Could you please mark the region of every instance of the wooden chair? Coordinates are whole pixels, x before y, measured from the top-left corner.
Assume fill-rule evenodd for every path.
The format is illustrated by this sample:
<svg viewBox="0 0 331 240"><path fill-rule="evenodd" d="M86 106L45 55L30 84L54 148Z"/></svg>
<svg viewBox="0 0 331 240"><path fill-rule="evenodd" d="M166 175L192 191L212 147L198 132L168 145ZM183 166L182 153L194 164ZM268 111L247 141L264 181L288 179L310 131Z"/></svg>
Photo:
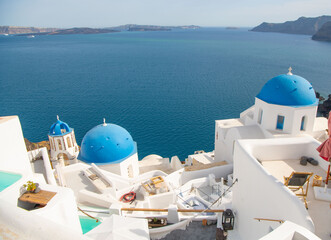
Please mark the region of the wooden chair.
<svg viewBox="0 0 331 240"><path fill-rule="evenodd" d="M308 209L306 198L308 193L309 181L311 177L314 174L311 172L292 172L290 176L288 177L284 177L284 185L288 187L290 189L298 196L303 198L305 205L306 209ZM301 193L295 193L300 190L301 190ZM304 190L304 188L305 184L306 186Z"/></svg>

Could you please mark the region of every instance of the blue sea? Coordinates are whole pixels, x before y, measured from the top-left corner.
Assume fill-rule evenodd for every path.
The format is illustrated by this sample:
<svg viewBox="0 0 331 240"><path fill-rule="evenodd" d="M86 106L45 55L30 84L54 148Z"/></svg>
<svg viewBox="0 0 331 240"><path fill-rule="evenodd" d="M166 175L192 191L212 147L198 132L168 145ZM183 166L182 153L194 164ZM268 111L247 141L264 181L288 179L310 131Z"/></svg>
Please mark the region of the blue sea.
<svg viewBox="0 0 331 240"><path fill-rule="evenodd" d="M315 90L326 96L331 92L331 43L311 41L311 36L252 32L247 29L231 30L220 28L204 28L195 30L177 30L166 32L126 32L90 35L73 35L39 36L32 38L13 36L0 36L0 115L19 115L24 136L34 142L46 140L49 128L56 120L56 114L74 129L79 146L86 132L102 122L104 117L108 122L117 124L127 129L137 143L139 159L150 154L157 154L166 157L178 155L182 161L196 150L210 151L214 149L214 132L215 120L239 117L240 112L252 106L255 97L266 82L274 76L286 73L291 65L294 74L298 74L311 82Z"/></svg>

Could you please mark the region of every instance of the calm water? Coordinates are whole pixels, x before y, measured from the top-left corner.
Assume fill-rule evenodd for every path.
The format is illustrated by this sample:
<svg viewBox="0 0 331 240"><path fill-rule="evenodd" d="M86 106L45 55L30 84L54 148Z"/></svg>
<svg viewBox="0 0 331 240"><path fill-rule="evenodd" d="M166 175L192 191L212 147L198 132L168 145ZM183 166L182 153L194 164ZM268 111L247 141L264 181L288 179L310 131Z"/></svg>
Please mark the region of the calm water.
<svg viewBox="0 0 331 240"><path fill-rule="evenodd" d="M13 173L11 173L0 171L0 192L2 191L16 182L22 177L22 175Z"/></svg>
<svg viewBox="0 0 331 240"><path fill-rule="evenodd" d="M162 32L130 32L90 35L37 36L31 39L24 37L0 37L0 115L19 115L22 124L24 136L31 141L45 140L50 126L56 119L57 114L75 130L79 145L85 133L94 126L101 123L104 117L110 122L123 126L129 131L138 145L139 159L152 153L167 157L178 155L182 160L196 150L213 150L214 134L214 120L239 117L239 113L252 105L256 96L266 81L273 77L287 72L287 67L292 66L294 73L302 76L311 82L316 90L325 95L331 92L331 44L312 41L309 36L250 32L246 29L232 30L206 28L197 30Z"/></svg>
<svg viewBox="0 0 331 240"><path fill-rule="evenodd" d="M81 226L83 233L84 234L90 231L96 227L102 223L99 220L97 223L95 219L92 219L86 216L79 216L79 218Z"/></svg>

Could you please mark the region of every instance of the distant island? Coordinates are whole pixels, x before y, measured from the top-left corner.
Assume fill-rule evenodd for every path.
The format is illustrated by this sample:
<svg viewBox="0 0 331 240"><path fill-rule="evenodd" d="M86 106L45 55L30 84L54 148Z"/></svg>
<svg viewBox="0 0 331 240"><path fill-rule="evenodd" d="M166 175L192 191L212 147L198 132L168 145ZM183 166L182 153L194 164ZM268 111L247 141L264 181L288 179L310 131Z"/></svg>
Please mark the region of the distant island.
<svg viewBox="0 0 331 240"><path fill-rule="evenodd" d="M127 30L130 31L171 31L171 28L164 27L154 26L133 26L135 27L131 27Z"/></svg>
<svg viewBox="0 0 331 240"><path fill-rule="evenodd" d="M32 34L35 35L61 35L78 34L95 34L104 33L119 32L119 31L108 29L87 28L71 28L69 29L61 29L50 32L44 32L34 33ZM33 33L27 33L25 34L20 34L17 36L25 36L30 35Z"/></svg>
<svg viewBox="0 0 331 240"><path fill-rule="evenodd" d="M322 41L327 41L331 42L331 21L324 23L323 25L312 37L313 40Z"/></svg>
<svg viewBox="0 0 331 240"><path fill-rule="evenodd" d="M294 34L315 35L311 38L314 40L323 41L331 41L331 32L330 28L331 24L331 16L319 16L321 17L309 18L305 17L301 17L294 21L289 21L282 23L269 23L265 22L254 28L250 31L261 32L274 32L283 33Z"/></svg>
<svg viewBox="0 0 331 240"><path fill-rule="evenodd" d="M324 23L331 21L331 16L321 16L319 17L313 18L301 17L298 19L294 21L288 21L284 23L269 23L265 22L256 27L255 27L250 31L263 32L274 32L283 33L296 34L313 35L321 28Z"/></svg>
<svg viewBox="0 0 331 240"><path fill-rule="evenodd" d="M59 28L46 28L28 27L8 26L0 26L0 34L23 34L38 33L51 32L59 30Z"/></svg>
<svg viewBox="0 0 331 240"><path fill-rule="evenodd" d="M145 25L129 24L125 24L127 25L123 25L115 27L110 27L106 29L109 29L123 31L170 31L173 29L198 29L201 27L194 25L176 26L165 26L149 25Z"/></svg>
<svg viewBox="0 0 331 240"><path fill-rule="evenodd" d="M57 35L80 34L93 34L108 33L124 31L170 31L173 29L197 29L201 27L193 25L185 26L164 26L148 25L144 25L126 24L128 25L123 25L115 27L99 28L90 28L82 27L65 29L57 28L47 28L27 27L5 26L0 26L0 34L6 35L13 34L18 36L41 35Z"/></svg>

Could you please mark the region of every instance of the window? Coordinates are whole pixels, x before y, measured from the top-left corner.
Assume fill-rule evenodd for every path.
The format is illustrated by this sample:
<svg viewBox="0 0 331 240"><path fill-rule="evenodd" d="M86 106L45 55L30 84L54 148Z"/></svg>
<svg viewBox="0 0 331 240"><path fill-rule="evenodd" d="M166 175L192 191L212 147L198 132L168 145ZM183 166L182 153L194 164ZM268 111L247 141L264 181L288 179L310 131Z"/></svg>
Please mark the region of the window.
<svg viewBox="0 0 331 240"><path fill-rule="evenodd" d="M305 131L306 127L305 125L307 124L305 124L306 120L306 116L303 116L301 122L300 130L303 131Z"/></svg>
<svg viewBox="0 0 331 240"><path fill-rule="evenodd" d="M259 111L258 119L258 123L261 124L263 115L263 111L261 108Z"/></svg>
<svg viewBox="0 0 331 240"><path fill-rule="evenodd" d="M56 140L58 141L58 144L59 150L62 150L62 143L60 139Z"/></svg>
<svg viewBox="0 0 331 240"><path fill-rule="evenodd" d="M67 143L69 148L73 147L72 146L71 141L69 135L67 138Z"/></svg>
<svg viewBox="0 0 331 240"><path fill-rule="evenodd" d="M283 130L285 117L280 115L278 115L277 118L277 122L276 129L281 130Z"/></svg>

